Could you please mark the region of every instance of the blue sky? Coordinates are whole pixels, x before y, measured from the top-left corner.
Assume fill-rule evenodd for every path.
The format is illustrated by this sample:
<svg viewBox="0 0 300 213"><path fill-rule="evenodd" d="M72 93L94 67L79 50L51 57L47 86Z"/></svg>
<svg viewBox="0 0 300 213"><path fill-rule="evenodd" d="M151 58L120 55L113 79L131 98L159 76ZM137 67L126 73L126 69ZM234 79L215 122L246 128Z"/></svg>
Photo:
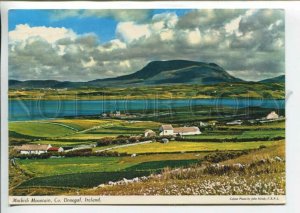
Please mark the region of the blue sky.
<svg viewBox="0 0 300 213"><path fill-rule="evenodd" d="M19 80L45 79L79 81L86 81L120 76L136 72L153 60L170 60L179 59L215 63L222 67L232 75L247 80L259 80L274 77L285 73L285 40L284 11L279 9L157 9L151 10L142 9L138 10L130 9L96 9L94 10L9 10L9 78Z"/></svg>

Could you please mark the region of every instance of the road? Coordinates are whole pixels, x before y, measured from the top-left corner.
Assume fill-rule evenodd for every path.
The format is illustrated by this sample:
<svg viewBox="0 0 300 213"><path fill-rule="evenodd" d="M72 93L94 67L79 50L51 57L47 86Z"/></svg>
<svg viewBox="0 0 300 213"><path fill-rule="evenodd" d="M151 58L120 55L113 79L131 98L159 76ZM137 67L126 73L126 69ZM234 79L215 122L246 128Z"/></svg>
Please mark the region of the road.
<svg viewBox="0 0 300 213"><path fill-rule="evenodd" d="M95 151L97 152L101 152L108 151L114 149L125 147L138 145L143 144L151 143L153 141L151 140L147 141L145 141L136 143L126 144L112 147L100 150Z"/></svg>

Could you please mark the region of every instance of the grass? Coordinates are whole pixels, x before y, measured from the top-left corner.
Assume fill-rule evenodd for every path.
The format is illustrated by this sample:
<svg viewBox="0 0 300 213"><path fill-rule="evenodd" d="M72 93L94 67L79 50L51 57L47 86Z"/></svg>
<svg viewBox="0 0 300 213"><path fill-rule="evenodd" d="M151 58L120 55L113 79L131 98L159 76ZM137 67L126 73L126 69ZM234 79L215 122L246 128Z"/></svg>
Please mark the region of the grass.
<svg viewBox="0 0 300 213"><path fill-rule="evenodd" d="M66 174L73 173L96 172L109 172L123 170L141 163L156 161L189 160L197 159L198 160L202 158L206 153L201 154L187 153L181 154L167 154L145 155L138 156L134 158L128 157L81 157L63 158L37 159L33 159L17 160L19 167L27 171L36 176L48 176Z"/></svg>
<svg viewBox="0 0 300 213"><path fill-rule="evenodd" d="M51 120L51 122L64 124L72 127L77 129L81 131L87 129L91 128L95 126L110 124L113 122L111 120L93 119L57 119L55 120Z"/></svg>
<svg viewBox="0 0 300 213"><path fill-rule="evenodd" d="M73 174L68 174L55 176L35 178L22 183L18 188L37 187L77 187L84 188L93 187L103 183L106 183L110 181L116 181L121 180L124 178L129 179L141 176L146 176L150 174L150 171L121 171L119 172L93 172Z"/></svg>
<svg viewBox="0 0 300 213"><path fill-rule="evenodd" d="M273 146L270 146L264 149L253 151L248 154L216 164L206 164L203 166L193 166L188 169L180 169L174 170L166 168L160 176L155 176L145 181L123 185L108 186L79 191L79 195L285 195L285 143L282 141ZM280 157L284 161L277 161L275 157ZM236 164L240 164L244 167L235 167Z"/></svg>
<svg viewBox="0 0 300 213"><path fill-rule="evenodd" d="M134 146L124 147L115 149L113 150L121 153L125 152L130 154L137 153L135 154L150 153L179 152L204 151L227 150L238 150L257 149L260 145L271 146L277 144L278 142L269 141L245 142L226 142L222 143L214 142L215 143L209 142L183 142L185 141L178 142L170 142L166 144L160 143L158 142L146 144L142 144Z"/></svg>
<svg viewBox="0 0 300 213"><path fill-rule="evenodd" d="M22 183L18 188L35 187L43 186L50 187L91 187L96 186L100 184L107 183L110 181L116 181L121 180L124 178L128 179L138 177L151 175L149 174L159 172L165 167L173 168L177 168L190 165L200 161L196 159L184 160L171 160L153 161L140 163L136 165L119 170L115 171L104 171L108 168L113 167L114 169L113 163L115 159L110 159L112 161L106 162L106 166L104 169L103 165L97 165L101 167L99 172L80 172L67 174L55 175L41 177L37 177L29 180ZM89 166L90 171L97 171L97 168L93 169ZM88 168L80 169L83 171ZM104 161L108 161L107 157ZM73 165L67 164L71 167ZM55 160L53 163L56 164Z"/></svg>
<svg viewBox="0 0 300 213"><path fill-rule="evenodd" d="M209 131L208 135L204 132L203 134L190 136L185 136L185 138L190 139L229 139L233 138L242 139L252 139L263 138L267 137L271 139L279 136L284 137L285 135L285 130L283 129L272 129L272 130L264 128L255 130L246 130L240 129L232 129L224 130L220 131L220 130L213 131Z"/></svg>
<svg viewBox="0 0 300 213"><path fill-rule="evenodd" d="M46 122L48 123L35 121L33 122L10 122L9 125L9 130L24 135L32 136L37 137L56 137L63 136L75 133L75 132L77 132L70 128L52 123Z"/></svg>
<svg viewBox="0 0 300 213"><path fill-rule="evenodd" d="M90 144L93 142L91 141L74 141L70 142L72 141L55 140L41 140L32 142L30 143L34 144L51 144L51 145L56 147L67 146L74 146Z"/></svg>

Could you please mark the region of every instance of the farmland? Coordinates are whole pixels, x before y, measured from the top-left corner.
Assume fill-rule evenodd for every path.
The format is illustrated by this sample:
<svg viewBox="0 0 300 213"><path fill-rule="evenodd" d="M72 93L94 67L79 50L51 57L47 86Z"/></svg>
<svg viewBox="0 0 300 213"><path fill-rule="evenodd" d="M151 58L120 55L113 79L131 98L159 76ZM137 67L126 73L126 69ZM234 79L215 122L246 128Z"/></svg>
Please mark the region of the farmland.
<svg viewBox="0 0 300 213"><path fill-rule="evenodd" d="M192 167L188 170L184 169L175 170L165 169L161 176L155 176L151 179L141 182L118 186L111 186L99 187L91 189L84 189L80 191L80 195L158 195L245 195L285 195L285 162L281 159L285 159L285 147L284 143L279 143L274 146L270 146L264 149L254 151L248 154L240 156L236 158L224 161L219 164L209 164L206 166L198 166ZM244 166L240 168L235 168L236 164ZM65 194L71 194L67 192Z"/></svg>
<svg viewBox="0 0 300 213"><path fill-rule="evenodd" d="M167 152L165 153L178 152L193 152L206 151L227 150L240 150L257 149L260 145L270 146L275 144L278 142L268 142L262 141L248 142L232 143L228 142L222 143L214 142L216 143L208 142L188 142L182 141L178 142L169 142L168 144L156 143L145 144L116 149L114 150L121 153L125 152L130 154L135 153L139 154L144 153L160 153Z"/></svg>
<svg viewBox="0 0 300 213"><path fill-rule="evenodd" d="M185 136L177 140L173 139L164 144L159 141L120 147L118 143L94 147L98 141L105 138L109 140L127 137L142 137L145 129L152 129L158 134L158 128L163 122L162 116L146 117L137 121L138 118L132 120L113 118L70 118L46 120L10 122L9 126L11 146L27 143L36 144L49 144L53 146L92 147L91 155L74 157L66 156L61 156L57 158L35 159L16 159L16 166L11 166L10 173L11 179L10 194L19 195L25 195L29 194L38 195L74 194L76 192L94 194L87 189L93 187L113 181L151 175L165 174L166 169L183 168L202 168L201 164L207 160L206 156L221 155L235 156L238 152L239 160L243 157L249 162L253 161L252 153L256 153L260 150L272 150L276 147L281 147L284 143L284 121L279 121L268 123L245 124L233 126L226 125L226 120L218 120L217 124L211 124L208 120L208 126L201 128L202 134L194 136ZM183 108L168 118L175 121L174 126L197 125L194 121L182 121L187 118L182 113ZM113 156L93 156L92 154L108 148L114 148L110 151L117 153ZM205 118L204 113L199 113L194 119ZM119 193L104 189L103 194ZM135 187L139 188L139 185L133 187L133 192L128 189L128 193L136 194ZM175 180L179 187L183 184L183 180ZM185 183L194 183L193 180L186 180ZM214 176L209 180L221 179ZM137 157L130 157L133 153ZM231 109L226 109L229 114ZM164 183L167 187L170 183ZM153 182L153 187L157 187ZM159 193L164 194L157 189Z"/></svg>

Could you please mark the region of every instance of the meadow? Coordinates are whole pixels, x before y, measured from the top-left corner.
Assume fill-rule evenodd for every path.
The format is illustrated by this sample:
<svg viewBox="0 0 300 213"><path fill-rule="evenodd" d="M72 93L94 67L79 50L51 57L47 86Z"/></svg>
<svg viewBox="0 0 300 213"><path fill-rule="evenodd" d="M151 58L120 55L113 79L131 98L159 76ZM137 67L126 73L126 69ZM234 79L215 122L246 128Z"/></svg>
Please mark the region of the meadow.
<svg viewBox="0 0 300 213"><path fill-rule="evenodd" d="M81 195L170 195L285 195L285 144L282 142L272 146L257 150L251 152L232 159L226 160L217 164L206 164L202 166L192 166L188 169L183 168L175 170L167 168L163 171L161 175L155 175L148 180L135 183L111 186L98 187L91 189L83 189L77 192ZM66 192L65 195L71 194Z"/></svg>
<svg viewBox="0 0 300 213"><path fill-rule="evenodd" d="M217 151L228 150L226 151L257 149L262 145L266 146L270 146L274 145L279 142L267 142L263 141L247 142L226 142L222 143L214 142L198 142L172 141L166 144L157 142L153 143L139 145L120 148L113 150L121 153L125 152L130 154L137 153L135 154L154 153L162 153L167 152L165 153L178 152L190 152Z"/></svg>

